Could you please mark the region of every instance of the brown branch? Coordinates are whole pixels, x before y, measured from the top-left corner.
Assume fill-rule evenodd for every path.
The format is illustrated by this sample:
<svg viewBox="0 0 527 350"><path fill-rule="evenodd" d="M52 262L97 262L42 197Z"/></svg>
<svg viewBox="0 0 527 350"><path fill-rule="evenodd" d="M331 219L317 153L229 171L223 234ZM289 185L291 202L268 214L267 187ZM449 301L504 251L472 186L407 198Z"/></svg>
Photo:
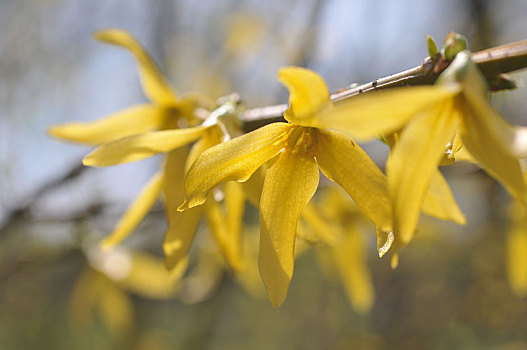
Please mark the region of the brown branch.
<svg viewBox="0 0 527 350"><path fill-rule="evenodd" d="M445 64L438 69L428 56L420 66L382 78L373 81L353 88L343 88L331 94L331 100L335 102L344 100L361 93L388 88L417 85L432 85L439 75L449 64ZM472 58L489 82L494 81L499 75L527 68L527 40L521 41L483 50L472 54ZM287 104L278 105L258 108L248 109L241 115L241 119L247 130L252 130L274 121L282 120L282 115L287 108Z"/></svg>

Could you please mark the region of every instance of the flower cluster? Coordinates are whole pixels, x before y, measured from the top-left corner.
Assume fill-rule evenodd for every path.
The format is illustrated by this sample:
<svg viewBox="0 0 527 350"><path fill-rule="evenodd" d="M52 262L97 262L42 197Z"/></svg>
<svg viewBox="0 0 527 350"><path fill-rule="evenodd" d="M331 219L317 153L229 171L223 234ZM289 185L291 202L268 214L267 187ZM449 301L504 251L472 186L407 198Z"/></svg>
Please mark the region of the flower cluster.
<svg viewBox="0 0 527 350"><path fill-rule="evenodd" d="M463 225L466 220L439 168L462 159L478 164L505 187L520 203L526 200L526 188L519 161L527 152L524 128L510 126L489 104L487 83L466 51L459 52L433 86L409 87L369 93L334 103L322 78L311 70L298 67L285 67L279 70L279 79L289 90L289 107L284 114L285 122L274 122L244 135L234 117L238 111L236 101L214 104L199 95L178 96L170 87L149 55L128 33L118 30L108 30L95 35L99 40L128 48L138 60L145 94L153 103L134 107L92 123L72 123L51 128L50 133L56 137L99 146L84 159L85 166L107 166L135 161L161 153L166 154L162 170L152 178L110 236L103 241L103 246L110 247L123 240L146 215L158 197L163 195L168 222L164 248L167 267L171 269L185 261L202 215L232 272L241 276L247 265L242 253L242 226L246 200L258 207L260 229L258 255L259 271L273 306L278 306L285 300L293 272L295 257L306 242L323 244L342 280L356 310L368 311L373 300L373 291L363 259L363 242L356 223L365 218L376 227L378 253L380 257L392 249L392 266L397 266L399 250L411 241L417 230L420 212ZM385 175L356 141L370 141L380 138L391 148ZM329 199L321 199L318 204L309 203L321 185L321 175ZM345 201L332 183L338 184L356 203Z"/></svg>

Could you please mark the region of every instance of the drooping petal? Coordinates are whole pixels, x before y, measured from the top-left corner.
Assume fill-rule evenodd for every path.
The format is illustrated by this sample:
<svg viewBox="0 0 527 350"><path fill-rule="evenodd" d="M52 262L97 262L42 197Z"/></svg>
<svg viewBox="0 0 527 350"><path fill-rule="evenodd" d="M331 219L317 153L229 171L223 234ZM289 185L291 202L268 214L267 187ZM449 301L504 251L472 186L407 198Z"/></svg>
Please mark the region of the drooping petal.
<svg viewBox="0 0 527 350"><path fill-rule="evenodd" d="M251 204L257 208L259 208L260 201L265 175L267 168L266 164L264 164L255 171L247 181L242 183L243 190L247 199Z"/></svg>
<svg viewBox="0 0 527 350"><path fill-rule="evenodd" d="M425 214L444 220L450 220L458 224L462 225L466 224L466 220L463 214L459 208L456 202L448 184L438 168L436 169L431 176L429 190L425 197L422 210Z"/></svg>
<svg viewBox="0 0 527 350"><path fill-rule="evenodd" d="M403 88L369 93L351 98L345 102L337 103L334 108L325 113L318 114L314 120L314 127L344 131L358 141L367 141L395 131L401 128L417 113L435 104L448 99L460 92L459 88L450 86L424 86L422 87Z"/></svg>
<svg viewBox="0 0 527 350"><path fill-rule="evenodd" d="M290 95L290 107L284 114L285 119L294 124L309 126L311 117L325 106L331 104L328 89L323 79L317 73L305 68L289 66L290 67L284 67L279 70L279 80L288 88Z"/></svg>
<svg viewBox="0 0 527 350"><path fill-rule="evenodd" d="M220 144L203 152L193 164L189 170L185 180L185 188L187 195L186 202L180 207L181 211L195 206L205 202L207 193L216 185L225 181L236 181L241 182L245 181L264 163L280 152L284 147L289 132L292 126L285 123L273 123L252 132Z"/></svg>
<svg viewBox="0 0 527 350"><path fill-rule="evenodd" d="M472 156L476 159L487 172L505 186L511 194L519 198L524 198L526 194L526 188L518 160L515 156L511 155L510 148L504 145L506 137L513 137L510 133L510 126L498 115L478 107L477 104L471 103L459 102L463 104L463 113L461 133L463 143Z"/></svg>
<svg viewBox="0 0 527 350"><path fill-rule="evenodd" d="M366 247L361 234L354 225L349 225L346 229L347 233L342 241L332 247L335 264L339 272L340 278L345 288L349 300L354 310L362 314L368 313L373 305L375 297L375 293L372 282L372 278L367 266L365 253Z"/></svg>
<svg viewBox="0 0 527 350"><path fill-rule="evenodd" d="M182 259L186 258L190 247L193 241L203 213L203 206L198 206L182 212L177 212L171 220L170 219L169 227L166 233L163 245L163 249L165 256L165 261L167 268L172 269L178 265Z"/></svg>
<svg viewBox="0 0 527 350"><path fill-rule="evenodd" d="M314 194L318 185L319 177L319 172L314 158L302 150L296 152L288 149L277 156L266 173L260 204L260 247L259 262L260 272L273 307L277 307L284 301L293 272L294 258L295 235L300 214L302 210Z"/></svg>
<svg viewBox="0 0 527 350"><path fill-rule="evenodd" d="M111 235L105 238L101 243L103 248L110 248L118 244L128 236L132 232L148 213L159 197L161 193L163 185L163 174L159 172L151 178L134 201L129 207L126 212L119 221Z"/></svg>
<svg viewBox="0 0 527 350"><path fill-rule="evenodd" d="M425 196L430 186L430 180L440 161L445 147L452 138L454 134L458 118L457 112L453 107L453 101L451 100L440 104L416 117L407 125L400 135L398 144L394 148L387 162L387 171L389 191L394 213L394 231L403 244L407 244L413 237Z"/></svg>
<svg viewBox="0 0 527 350"><path fill-rule="evenodd" d="M511 228L508 234L507 241L507 272L510 285L512 290L518 297L523 297L527 295L527 208L519 202L516 202L511 205L510 210Z"/></svg>
<svg viewBox="0 0 527 350"><path fill-rule="evenodd" d="M508 153L510 155L518 157L527 157L527 139L526 132L524 127L516 127L511 125L490 105L485 96L469 90L465 90L463 95L466 97L467 104L473 115L478 118L479 129L486 129L486 136L493 138L495 145L500 147L501 151ZM478 128L473 131L478 133Z"/></svg>
<svg viewBox="0 0 527 350"><path fill-rule="evenodd" d="M152 105L144 104L131 107L121 111L90 122L76 122L57 125L49 128L48 133L58 138L91 145L98 145L109 142L128 136L138 134L160 128L166 116L166 110Z"/></svg>
<svg viewBox="0 0 527 350"><path fill-rule="evenodd" d="M227 226L230 237L231 235L230 244L232 250L241 252L242 247L241 240L243 217L245 213L245 206L246 198L241 184L236 182L227 182L224 189L225 199Z"/></svg>
<svg viewBox="0 0 527 350"><path fill-rule="evenodd" d="M158 153L167 152L175 149L194 141L202 135L207 128L203 126L199 126L192 128L171 130L155 131L127 137L103 145L93 151L84 158L83 164L87 166L108 166L140 160L154 155Z"/></svg>
<svg viewBox="0 0 527 350"><path fill-rule="evenodd" d="M96 32L93 36L98 40L107 43L123 47L129 50L135 57L139 64L139 69L145 95L152 101L159 105L166 106L175 105L176 97L173 90L164 77L159 68L150 55L132 35L124 30L114 29L109 29Z"/></svg>
<svg viewBox="0 0 527 350"><path fill-rule="evenodd" d="M315 241L321 241L325 244L334 245L338 243L339 236L337 230L335 230L331 224L321 216L320 210L310 201L305 207L301 214L301 219L306 222L306 223L315 234Z"/></svg>
<svg viewBox="0 0 527 350"><path fill-rule="evenodd" d="M234 232L230 230L229 223L226 216L220 207L220 204L213 198L209 198L204 205L205 209L205 215L208 226L213 234L222 254L229 265L235 272L241 271L243 267L243 263L241 257L241 250L239 238L239 232ZM213 197L210 193L209 196Z"/></svg>
<svg viewBox="0 0 527 350"><path fill-rule="evenodd" d="M319 130L316 148L316 155L317 161L322 171L328 178L342 186L355 201L364 213L373 221L375 225L386 231L392 231L392 212L388 194L386 179L384 175L362 148L342 132Z"/></svg>
<svg viewBox="0 0 527 350"><path fill-rule="evenodd" d="M193 240L201 218L202 212L201 206L185 213L180 213L177 209L184 199L184 185L185 165L187 153L186 148L180 148L168 153L164 169L165 174L164 189L165 207L168 224L168 228L165 237L163 246L166 264L169 269L175 268L187 255L188 251Z"/></svg>

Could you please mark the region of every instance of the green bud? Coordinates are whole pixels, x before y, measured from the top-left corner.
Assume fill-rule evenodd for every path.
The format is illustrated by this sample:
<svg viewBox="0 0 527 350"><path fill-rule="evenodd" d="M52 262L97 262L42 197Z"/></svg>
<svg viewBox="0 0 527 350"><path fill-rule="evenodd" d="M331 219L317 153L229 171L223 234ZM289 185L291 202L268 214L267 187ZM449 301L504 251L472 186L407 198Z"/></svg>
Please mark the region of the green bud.
<svg viewBox="0 0 527 350"><path fill-rule="evenodd" d="M429 56L434 63L439 53L439 51L435 42L431 36L429 35L427 35L427 44Z"/></svg>
<svg viewBox="0 0 527 350"><path fill-rule="evenodd" d="M443 53L445 57L449 61L453 61L456 56L459 52L467 49L467 42L465 37L458 33L454 32L450 32L446 37L444 42L443 49Z"/></svg>

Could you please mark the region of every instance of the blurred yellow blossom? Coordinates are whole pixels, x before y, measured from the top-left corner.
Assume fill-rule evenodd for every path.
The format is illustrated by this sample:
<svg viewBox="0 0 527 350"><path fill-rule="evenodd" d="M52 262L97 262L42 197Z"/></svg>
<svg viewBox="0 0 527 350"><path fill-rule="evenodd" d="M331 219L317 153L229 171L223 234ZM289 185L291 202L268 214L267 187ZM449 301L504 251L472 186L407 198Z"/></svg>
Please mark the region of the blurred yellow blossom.
<svg viewBox="0 0 527 350"><path fill-rule="evenodd" d="M195 116L194 111L197 106L210 104L206 99L193 95L178 97L176 93L170 86L149 54L137 41L132 35L125 31L117 29L108 29L96 33L94 37L101 41L128 49L138 61L143 90L151 103L134 106L124 110L92 122L86 122L70 123L49 128L49 134L62 139L93 145L99 145L135 135L158 129L171 129L194 124L200 120ZM148 182L117 224L112 234L103 241L103 247L112 247L127 237L146 215L162 193L165 193L165 201L169 223L168 237L172 231L174 226L197 226L189 217L193 217L191 213L180 215L176 209L183 197L183 189L181 183L184 173L182 166L185 162L187 153L185 149L168 154L163 170L154 175Z"/></svg>

